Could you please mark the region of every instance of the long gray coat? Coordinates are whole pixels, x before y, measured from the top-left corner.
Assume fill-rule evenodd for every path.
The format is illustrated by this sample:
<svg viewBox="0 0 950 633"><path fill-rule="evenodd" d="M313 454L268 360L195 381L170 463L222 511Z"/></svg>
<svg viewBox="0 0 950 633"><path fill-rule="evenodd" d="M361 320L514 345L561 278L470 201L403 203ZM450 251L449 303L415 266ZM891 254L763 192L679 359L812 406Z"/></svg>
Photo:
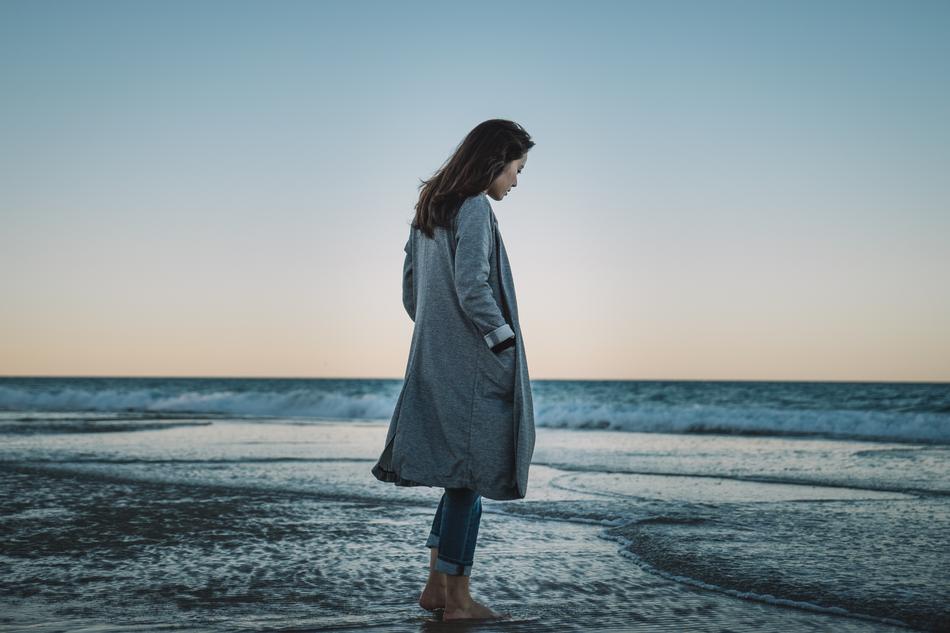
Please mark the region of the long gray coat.
<svg viewBox="0 0 950 633"><path fill-rule="evenodd" d="M403 271L403 304L414 325L405 377L389 427L385 447L372 472L377 479L400 486L466 487L489 499L507 500L524 498L535 441L533 401L512 276L496 218L485 193L466 198L453 221L451 230L439 227L431 240L415 227L410 230ZM515 333L515 345L496 353L490 348Z"/></svg>

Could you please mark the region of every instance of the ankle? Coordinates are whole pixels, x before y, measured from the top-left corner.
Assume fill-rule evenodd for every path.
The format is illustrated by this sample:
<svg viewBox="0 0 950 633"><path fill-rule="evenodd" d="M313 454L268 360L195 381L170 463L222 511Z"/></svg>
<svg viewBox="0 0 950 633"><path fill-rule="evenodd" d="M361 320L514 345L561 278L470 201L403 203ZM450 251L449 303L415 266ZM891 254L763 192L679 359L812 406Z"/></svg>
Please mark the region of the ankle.
<svg viewBox="0 0 950 633"><path fill-rule="evenodd" d="M446 599L447 605L466 606L470 605L473 601L469 589L469 578L463 575L457 576L452 576L446 575Z"/></svg>
<svg viewBox="0 0 950 633"><path fill-rule="evenodd" d="M474 601L472 597L468 594L462 595L452 595L446 594L445 601L445 608L450 611L457 610L468 610L473 605Z"/></svg>

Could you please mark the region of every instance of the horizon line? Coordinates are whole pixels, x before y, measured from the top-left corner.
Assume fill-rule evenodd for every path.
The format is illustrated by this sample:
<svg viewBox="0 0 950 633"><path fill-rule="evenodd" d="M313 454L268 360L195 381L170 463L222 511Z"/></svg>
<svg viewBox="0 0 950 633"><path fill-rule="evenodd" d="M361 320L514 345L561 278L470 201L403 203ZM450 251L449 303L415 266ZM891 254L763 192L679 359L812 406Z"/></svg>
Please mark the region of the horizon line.
<svg viewBox="0 0 950 633"><path fill-rule="evenodd" d="M950 384L950 380L911 380L813 379L799 379L709 378L531 378L530 382L750 382L821 383L866 384L916 384L939 385ZM165 379L198 380L226 379L235 380L405 380L403 376L389 377L323 376L252 376L230 375L203 375L197 376L175 375L60 375L0 375L0 379L21 379L26 378L41 379L45 378L56 379L82 378L117 379Z"/></svg>

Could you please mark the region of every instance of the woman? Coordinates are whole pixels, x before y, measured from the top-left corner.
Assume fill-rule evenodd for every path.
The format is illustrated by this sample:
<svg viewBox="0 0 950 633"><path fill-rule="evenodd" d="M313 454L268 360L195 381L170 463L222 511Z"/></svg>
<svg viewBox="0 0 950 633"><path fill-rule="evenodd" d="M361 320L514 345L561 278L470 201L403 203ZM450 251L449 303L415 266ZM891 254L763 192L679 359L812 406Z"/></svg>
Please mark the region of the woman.
<svg viewBox="0 0 950 633"><path fill-rule="evenodd" d="M534 141L518 123L494 118L478 125L469 133L441 169L429 181L423 181L406 249L403 271L403 304L414 325L404 382L390 424L383 453L371 471L378 480L401 486L431 486L444 488L426 544L431 549L429 578L418 603L427 610L444 609L442 619L481 619L503 617L471 598L468 585L481 513L481 496L497 500L524 499L535 438L532 396L511 271L494 212L487 197L500 202L515 185Z"/></svg>

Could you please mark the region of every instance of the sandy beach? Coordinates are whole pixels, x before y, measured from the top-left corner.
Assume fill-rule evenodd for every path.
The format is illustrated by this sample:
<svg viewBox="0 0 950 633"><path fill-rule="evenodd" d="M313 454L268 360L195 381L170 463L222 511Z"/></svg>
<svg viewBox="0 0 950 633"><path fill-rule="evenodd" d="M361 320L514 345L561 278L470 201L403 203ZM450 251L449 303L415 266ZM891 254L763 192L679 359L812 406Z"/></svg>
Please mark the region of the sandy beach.
<svg viewBox="0 0 950 633"><path fill-rule="evenodd" d="M940 538L948 526L947 452L944 448L849 441L541 429L528 498L515 502L486 501L471 584L475 597L525 623L482 624L472 630L589 631L879 631L903 629L902 623L933 631L946 624L948 543ZM415 603L427 572L426 532L441 491L428 488L398 488L375 481L368 470L385 435L385 423L352 421L309 423L175 418L134 422L149 430L9 435L0 454L3 538L0 622L6 631L131 630L247 631L426 630L440 623Z"/></svg>

